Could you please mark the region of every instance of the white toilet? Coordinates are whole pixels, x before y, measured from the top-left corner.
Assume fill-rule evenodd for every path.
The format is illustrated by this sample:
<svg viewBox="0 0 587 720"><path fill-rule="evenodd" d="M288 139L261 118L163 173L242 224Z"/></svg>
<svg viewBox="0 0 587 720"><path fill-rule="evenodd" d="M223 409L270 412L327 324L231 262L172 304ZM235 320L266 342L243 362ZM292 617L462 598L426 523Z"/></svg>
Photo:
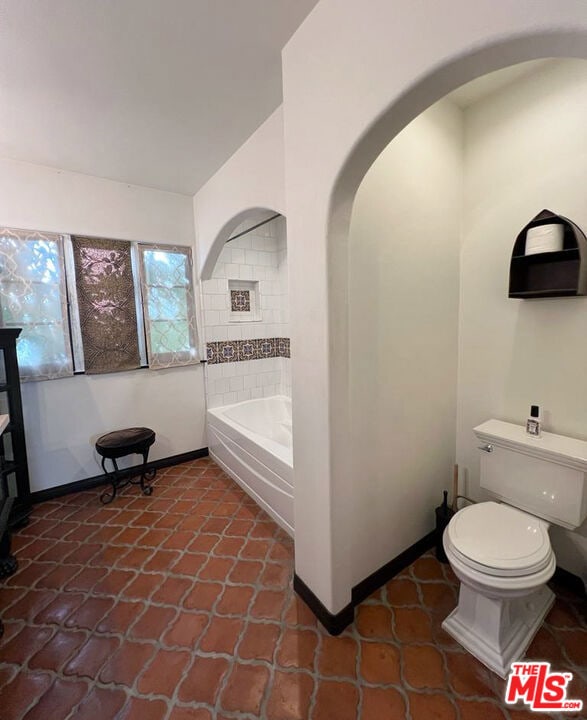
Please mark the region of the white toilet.
<svg viewBox="0 0 587 720"><path fill-rule="evenodd" d="M550 523L573 529L579 527L587 516L587 442L548 433L537 439L527 435L524 427L496 420L490 420L473 429L481 444L480 485L497 500L479 503L465 507L452 518L444 533L443 542L450 565L461 582L458 606L444 621L442 627L468 651L501 677L508 676L511 663L522 658L554 601L554 595L546 584L555 571L556 561L548 533Z"/></svg>

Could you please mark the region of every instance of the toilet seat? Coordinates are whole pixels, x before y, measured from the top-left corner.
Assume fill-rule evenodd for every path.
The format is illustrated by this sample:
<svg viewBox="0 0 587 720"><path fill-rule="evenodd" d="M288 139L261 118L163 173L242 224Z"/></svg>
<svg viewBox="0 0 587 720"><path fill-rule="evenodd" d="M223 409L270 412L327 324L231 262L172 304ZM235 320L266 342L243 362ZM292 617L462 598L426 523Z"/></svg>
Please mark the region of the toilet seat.
<svg viewBox="0 0 587 720"><path fill-rule="evenodd" d="M552 565L553 554L548 533L548 525L545 521L509 506L490 501L468 506L459 511L451 520L446 530L445 543L462 563L479 572L489 575L505 577L521 577L537 573Z"/></svg>

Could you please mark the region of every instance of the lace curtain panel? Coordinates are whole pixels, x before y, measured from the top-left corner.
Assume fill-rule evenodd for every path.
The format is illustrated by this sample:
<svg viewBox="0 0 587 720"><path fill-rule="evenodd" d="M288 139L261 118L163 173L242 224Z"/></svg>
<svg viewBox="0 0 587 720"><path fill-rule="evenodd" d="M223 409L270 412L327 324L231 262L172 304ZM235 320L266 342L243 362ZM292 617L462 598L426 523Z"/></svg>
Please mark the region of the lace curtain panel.
<svg viewBox="0 0 587 720"><path fill-rule="evenodd" d="M85 368L85 372L94 374L128 370L140 367L139 348L137 330L137 316L131 259L131 243L107 239L72 236L76 283Z"/></svg>
<svg viewBox="0 0 587 720"><path fill-rule="evenodd" d="M191 275L191 261L190 248L184 247L147 245L141 244L139 248L140 255L141 287L145 312L145 319L149 365L150 369L159 369L199 362L197 354L194 293Z"/></svg>
<svg viewBox="0 0 587 720"><path fill-rule="evenodd" d="M18 327L23 328L17 346L20 375L23 380L44 380L74 375L69 334L62 238L57 234L0 228L0 310L2 327Z"/></svg>

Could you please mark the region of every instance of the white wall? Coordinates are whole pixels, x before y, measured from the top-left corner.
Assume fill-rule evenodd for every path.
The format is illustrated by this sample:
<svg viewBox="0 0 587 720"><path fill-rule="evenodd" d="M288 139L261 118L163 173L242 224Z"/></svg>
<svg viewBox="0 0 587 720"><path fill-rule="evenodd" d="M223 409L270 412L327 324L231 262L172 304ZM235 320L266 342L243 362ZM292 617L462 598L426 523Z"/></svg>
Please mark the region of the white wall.
<svg viewBox="0 0 587 720"><path fill-rule="evenodd" d="M434 507L440 503L443 488L449 487L455 451L460 231L462 211L462 111L446 99L426 111L398 135L375 162L360 185L353 210L350 229L349 289L350 309L350 416L353 451L352 582L356 584L434 529Z"/></svg>
<svg viewBox="0 0 587 720"><path fill-rule="evenodd" d="M140 370L101 376L78 376L56 380L24 384L22 389L32 490L39 490L70 482L101 473L90 439L102 433L122 427L141 425L152 427L157 433L157 441L151 452L151 458L156 459L205 447L204 427L205 407L202 367L198 365L159 371ZM194 244L192 198L44 167L2 159L0 163L0 224L20 228L103 236L122 239L189 245Z"/></svg>
<svg viewBox="0 0 587 720"><path fill-rule="evenodd" d="M292 319L292 352L296 535L296 572L331 612L339 612L350 600L352 581L348 528L353 514L349 450L352 446L349 429L348 356L347 297L348 226L354 194L370 164L398 132L417 115L454 88L482 74L525 60L558 55L586 56L587 17L583 0L519 0L511 2L448 0L442 4L410 0L364 0L321 0L291 39L283 51L285 164ZM244 173L239 182L245 186L250 179Z"/></svg>
<svg viewBox="0 0 587 720"><path fill-rule="evenodd" d="M240 223L254 208L267 209L285 215L283 131L283 114L281 106L271 115L243 145L197 193L193 201L199 273L205 278L209 278L224 244Z"/></svg>
<svg viewBox="0 0 587 720"><path fill-rule="evenodd" d="M587 180L587 136L584 129L587 110L587 60L561 60L473 105L465 112L465 206L461 288L459 395L457 448L459 461L468 471L468 490L472 495L482 497L478 485L478 454L472 428L490 416L524 424L531 404L540 404L547 413L545 427L550 431L587 439L586 407L587 389L587 298L568 298L527 301L507 299L509 262L514 240L521 228L544 207L566 216L587 232L587 204L584 197ZM553 528L551 533L559 565L587 579L587 523L576 534Z"/></svg>
<svg viewBox="0 0 587 720"><path fill-rule="evenodd" d="M286 222L281 216L224 245L210 279L202 281L204 332L206 342L270 338L289 338L287 269ZM206 368L206 387L209 408L277 394L291 395L290 358L276 357L215 364L209 363ZM258 282L259 320L236 321L230 311L229 279ZM256 216L252 216L233 231L234 236L256 225Z"/></svg>
<svg viewBox="0 0 587 720"><path fill-rule="evenodd" d="M511 2L448 0L441 4L410 0L321 0L283 49L283 107L237 152L195 198L199 267L209 273L229 232L243 219L237 215L253 207L270 207L288 216L294 424L294 463L296 470L296 572L332 613L349 603L352 583L348 526L353 515L349 452L348 341L347 296L348 229L355 192L368 168L395 135L422 111L460 85L480 75L528 59L555 56L586 56L587 19L584 0L519 0ZM283 147L285 154L285 192L283 184Z"/></svg>

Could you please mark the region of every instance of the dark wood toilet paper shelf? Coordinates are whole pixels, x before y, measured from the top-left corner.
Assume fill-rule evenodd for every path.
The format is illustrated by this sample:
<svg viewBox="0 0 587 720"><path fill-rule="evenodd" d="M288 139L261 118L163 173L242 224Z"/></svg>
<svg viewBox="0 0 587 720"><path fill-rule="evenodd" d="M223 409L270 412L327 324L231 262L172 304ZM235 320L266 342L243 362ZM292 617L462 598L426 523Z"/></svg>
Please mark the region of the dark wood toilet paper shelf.
<svg viewBox="0 0 587 720"><path fill-rule="evenodd" d="M527 299L539 298L581 296L587 294L587 240L582 230L569 219L545 209L524 227L516 238L510 264L509 297ZM526 233L530 228L559 223L564 230L562 250L525 255Z"/></svg>

